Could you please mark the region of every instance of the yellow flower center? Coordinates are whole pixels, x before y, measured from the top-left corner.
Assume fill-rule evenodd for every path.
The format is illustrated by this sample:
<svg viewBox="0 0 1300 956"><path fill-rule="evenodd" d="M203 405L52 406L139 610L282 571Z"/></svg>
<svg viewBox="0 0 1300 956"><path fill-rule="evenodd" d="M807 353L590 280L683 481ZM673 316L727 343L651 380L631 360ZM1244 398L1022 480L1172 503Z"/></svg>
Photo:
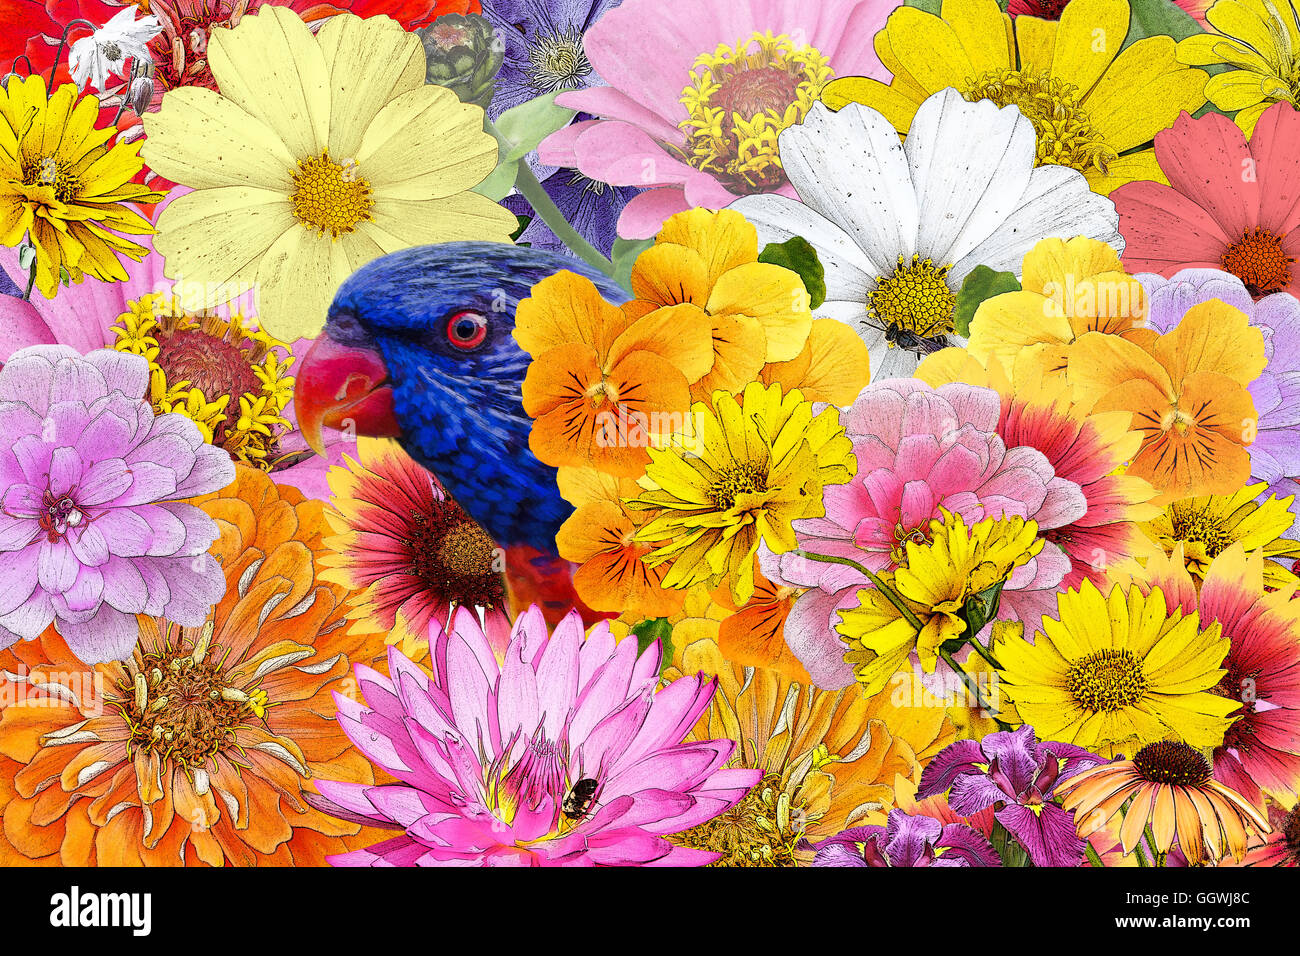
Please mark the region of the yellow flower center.
<svg viewBox="0 0 1300 956"><path fill-rule="evenodd" d="M826 58L814 47L803 45L796 47L788 36L768 31L700 55L696 60L681 99L690 117L679 126L688 135L684 155L689 164L718 178L729 190L743 195L771 191L787 182L778 154L778 136L784 129L801 122L833 74Z"/></svg>
<svg viewBox="0 0 1300 956"><path fill-rule="evenodd" d="M1147 689L1147 681L1140 661L1129 650L1103 649L1071 662L1067 675L1067 688L1077 703L1093 712L1111 712L1132 705L1142 698Z"/></svg>
<svg viewBox="0 0 1300 956"><path fill-rule="evenodd" d="M1224 252L1221 259L1224 269L1238 277L1253 295L1259 296L1283 290L1292 282L1291 267L1295 260L1286 254L1282 247L1280 238L1268 230L1256 228L1245 232L1242 237Z"/></svg>
<svg viewBox="0 0 1300 956"><path fill-rule="evenodd" d="M1190 413L1175 406L1162 415L1161 426L1162 431L1167 432L1172 429L1183 435L1196 425L1196 418Z"/></svg>
<svg viewBox="0 0 1300 956"><path fill-rule="evenodd" d="M322 234L329 232L334 239L353 230L357 224L371 218L370 211L374 204L369 182L360 176L355 162L350 160L340 164L333 161L325 150L320 156L298 161L298 171L293 173L294 191L291 199L295 218L305 226L317 228Z"/></svg>
<svg viewBox="0 0 1300 956"><path fill-rule="evenodd" d="M931 260L914 255L907 264L901 254L893 271L878 280L876 288L869 294L868 305L880 326L886 330L886 338L890 347L900 347L917 351L934 350L926 346L926 340L942 340L944 336L954 331L953 319L956 297L947 284L947 276L951 266L935 267ZM947 342L939 341L937 345L941 348Z"/></svg>
<svg viewBox="0 0 1300 956"><path fill-rule="evenodd" d="M737 805L709 821L668 838L678 845L721 854L720 859L709 865L717 867L793 867L798 865L794 850L805 832L801 808L793 808L789 796L781 787L780 776L770 773Z"/></svg>
<svg viewBox="0 0 1300 956"><path fill-rule="evenodd" d="M588 388L585 394L592 408L600 408L607 403L614 404L618 402L618 390L614 385L603 379Z"/></svg>
<svg viewBox="0 0 1300 956"><path fill-rule="evenodd" d="M1036 165L1063 165L1082 171L1092 167L1103 173L1118 154L1104 142L1101 132L1094 128L1080 104L1082 98L1076 86L1043 72L1036 73L1018 70L998 69L967 80L960 92L967 101L989 100L1000 107L1015 105L1033 125L1037 135Z"/></svg>
<svg viewBox="0 0 1300 956"><path fill-rule="evenodd" d="M1183 502L1170 505L1168 510L1174 539L1186 542L1196 542L1203 545L1207 557L1212 558L1218 556L1234 542L1235 537L1226 526L1225 517L1222 513L1212 513L1209 509L1199 510L1191 503Z"/></svg>
<svg viewBox="0 0 1300 956"><path fill-rule="evenodd" d="M717 472L708 489L708 495L718 510L726 511L735 507L737 495L749 494L767 491L767 468L763 465L751 462L734 462L728 466Z"/></svg>
<svg viewBox="0 0 1300 956"><path fill-rule="evenodd" d="M474 521L463 521L449 528L437 546L437 559L447 569L461 575L470 576L492 574L496 550L495 543Z"/></svg>
<svg viewBox="0 0 1300 956"><path fill-rule="evenodd" d="M84 186L81 178L58 162L53 156L42 156L22 160L22 184L30 186L36 185L53 186L56 201L68 204L78 198Z"/></svg>
<svg viewBox="0 0 1300 956"><path fill-rule="evenodd" d="M210 621L193 646L181 639L146 653L139 649L116 686L120 696L111 701L123 713L129 734L128 755L137 751L153 751L159 758L194 768L204 767L219 752L235 745L235 731L242 725L263 721L269 698L264 690L243 688L231 682L222 665L223 655L209 654Z"/></svg>

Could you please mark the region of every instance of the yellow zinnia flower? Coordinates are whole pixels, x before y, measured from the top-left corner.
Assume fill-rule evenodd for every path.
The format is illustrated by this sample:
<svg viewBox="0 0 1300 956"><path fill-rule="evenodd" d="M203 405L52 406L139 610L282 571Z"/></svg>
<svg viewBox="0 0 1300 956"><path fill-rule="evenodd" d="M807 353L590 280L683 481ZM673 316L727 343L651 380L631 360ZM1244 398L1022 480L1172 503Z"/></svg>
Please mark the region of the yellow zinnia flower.
<svg viewBox="0 0 1300 956"><path fill-rule="evenodd" d="M1300 543L1280 536L1294 523L1294 516L1289 509L1293 498L1279 499L1272 495L1261 504L1254 500L1267 488L1267 483L1257 483L1229 495L1208 495L1181 499L1168 504L1161 514L1141 526L1146 535L1168 554L1173 554L1177 544L1183 543L1187 569L1199 586L1214 559L1232 545L1238 543L1248 552L1262 551L1264 559L1264 583L1271 588L1295 589L1300 582L1279 560L1293 561L1300 557Z"/></svg>
<svg viewBox="0 0 1300 956"><path fill-rule="evenodd" d="M855 458L834 406L817 413L797 390L784 395L778 385L748 384L740 400L724 391L714 392L711 406L699 402L691 407L690 431L676 432L667 448L649 448L651 461L639 483L646 493L624 501L630 508L653 511L651 519L637 529L635 541L666 542L641 559L652 568L671 561L672 567L663 579L663 587L687 588L704 581L715 587L726 581L738 606L747 602L754 592L753 562L760 540L778 554L797 547L791 521L825 515L822 486L847 482L855 471Z"/></svg>
<svg viewBox="0 0 1300 956"><path fill-rule="evenodd" d="M41 76L11 77L0 91L0 244L15 246L28 237L35 249L33 282L45 297L53 298L62 279L80 283L86 273L105 281L124 281L129 277L117 257L118 252L139 261L149 250L117 233L144 235L154 232L152 225L124 203L157 203L166 195L130 181L142 168L139 143L106 145L116 131L111 127L98 129L99 101L95 96L80 96L74 84L60 85L49 98Z"/></svg>
<svg viewBox="0 0 1300 956"><path fill-rule="evenodd" d="M829 82L821 97L833 110L855 101L880 111L901 134L908 131L917 108L931 93L953 86L969 101L988 99L1000 106L1016 105L1034 125L1038 136L1037 163L1069 166L1082 172L1093 190L1103 195L1134 179L1165 181L1151 149L1136 150L1173 123L1181 111L1195 112L1205 101L1206 73L1177 63L1174 40L1167 36L1143 38L1121 52L1131 16L1128 0L1071 0L1057 23L1026 16L1010 19L993 0L944 0L939 17L905 5L895 10L874 42L877 55L895 77L889 85L866 77L846 77Z"/></svg>
<svg viewBox="0 0 1300 956"><path fill-rule="evenodd" d="M859 606L841 611L837 629L850 649L845 655L866 695L878 694L895 674L904 668L913 650L925 672L934 673L943 643L966 635L967 624L962 615L968 600L1004 583L1014 570L1042 551L1037 523L1017 516L979 521L968 528L960 515L944 512L944 520L934 519L930 525L930 541L907 540L905 561L894 571L877 575L888 591L876 586L859 592ZM894 601L900 599L907 612Z"/></svg>
<svg viewBox="0 0 1300 956"><path fill-rule="evenodd" d="M1285 101L1300 110L1300 9L1295 0L1217 0L1206 13L1207 23L1217 31L1197 34L1179 41L1176 54L1181 63L1198 66L1227 65L1233 69L1210 76L1204 92L1217 109L1230 113L1236 111L1235 122L1249 136L1263 111L1276 102Z"/></svg>
<svg viewBox="0 0 1300 956"><path fill-rule="evenodd" d="M1164 594L1158 587L1145 594L1138 586L1114 587L1106 597L1088 580L1080 588L1058 594L1058 619L1044 618L1041 631L1032 645L1018 635L1003 633L994 643L994 657L1000 662L1001 693L1012 700L1019 717L1045 739L1072 743L1109 756L1174 736L1200 749L1219 746L1240 702L1211 692L1226 672L1220 667L1230 647L1218 621L1203 625L1197 613L1169 612Z"/></svg>
<svg viewBox="0 0 1300 956"><path fill-rule="evenodd" d="M829 691L792 681L766 668L741 667L725 659L715 640L702 636L685 637L675 627L672 640L681 644L664 676L668 682L683 674L715 675L719 686L688 740L735 740L736 747L728 767L763 770L765 776L739 804L708 822L670 838L677 844L723 854L714 866L795 866L809 863L814 853L800 847L804 840L817 842L845 829L866 823L895 805L894 786L901 781L916 783L929 760L957 738L943 707L920 704L919 682L913 674L890 693L867 697L855 687Z"/></svg>
<svg viewBox="0 0 1300 956"><path fill-rule="evenodd" d="M254 285L259 289L259 317L269 332L286 341L319 333L333 294L351 272L382 255L413 246L453 240L509 241L516 217L484 197L467 192L495 167L498 147L484 130L482 109L460 103L451 90L425 83L425 56L419 40L387 17L333 16L314 35L296 14L284 7L265 6L233 28L213 30L207 56L221 93L192 86L167 91L160 112L145 114L145 157L156 172L195 190L171 203L159 217L156 248L166 256L168 277L185 277L188 308L209 308Z"/></svg>

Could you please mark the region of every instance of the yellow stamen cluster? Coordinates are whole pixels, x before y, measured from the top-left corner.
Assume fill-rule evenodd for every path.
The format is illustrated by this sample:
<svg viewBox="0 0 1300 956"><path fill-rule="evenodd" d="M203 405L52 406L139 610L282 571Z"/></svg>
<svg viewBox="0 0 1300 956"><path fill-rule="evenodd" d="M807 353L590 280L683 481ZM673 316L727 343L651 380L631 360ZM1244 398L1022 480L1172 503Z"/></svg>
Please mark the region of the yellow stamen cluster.
<svg viewBox="0 0 1300 956"><path fill-rule="evenodd" d="M1033 125L1037 135L1036 165L1063 165L1082 171L1092 167L1103 173L1118 154L1104 142L1102 133L1093 126L1087 114L1080 106L1081 95L1077 87L1045 72L1037 73L1019 70L997 69L969 79L960 92L967 101L990 100L1000 107L1015 105Z"/></svg>
<svg viewBox="0 0 1300 956"><path fill-rule="evenodd" d="M294 189L291 199L295 218L304 225L319 230L322 235L328 231L333 239L352 231L358 223L371 218L370 210L374 204L369 182L360 176L355 161L349 160L341 164L333 161L326 150L320 156L298 161L298 170L293 173Z"/></svg>
<svg viewBox="0 0 1300 956"><path fill-rule="evenodd" d="M952 333L956 297L946 282L950 266L935 267L930 259L923 259L914 254L908 264L900 254L893 272L878 279L876 289L869 294L869 306L881 327L896 332L906 332L921 338L932 338Z"/></svg>
<svg viewBox="0 0 1300 956"><path fill-rule="evenodd" d="M55 199L61 203L70 203L79 197L84 187L82 180L75 172L59 162L52 156L38 156L22 160L21 165L23 176L22 183L27 186L46 185L53 187Z"/></svg>
<svg viewBox="0 0 1300 956"><path fill-rule="evenodd" d="M789 793L784 789L779 775L767 774L740 803L709 821L672 837L672 841L683 846L720 853L721 857L709 866L722 867L792 867L798 865L795 852L808 822L801 807L793 806Z"/></svg>
<svg viewBox="0 0 1300 956"><path fill-rule="evenodd" d="M733 45L720 44L714 52L697 57L680 101L686 106L690 117L679 125L689 138L683 154L689 164L716 177L731 191L743 194L771 191L787 182L778 154L778 135L785 129L802 121L833 75L827 60L817 49L806 45L796 47L789 37L768 32L740 39Z"/></svg>
<svg viewBox="0 0 1300 956"><path fill-rule="evenodd" d="M1148 685L1141 663L1131 651L1120 649L1103 649L1071 662L1066 679L1066 686L1076 702L1094 713L1111 712L1133 705L1145 695Z"/></svg>
<svg viewBox="0 0 1300 956"><path fill-rule="evenodd" d="M294 378L286 373L292 362L287 346L251 325L236 311L225 317L212 312L191 313L184 310L177 299L163 294L150 294L128 303L130 311L120 316L112 329L118 351L140 355L150 362L150 400L158 414L178 413L194 421L206 441L222 446L237 461L270 471L276 463L274 455L279 437L292 427L282 413L292 398ZM200 348L199 357L210 360L208 379L177 378L177 367L197 370L188 374L204 374L192 357L183 363L180 352ZM245 383L238 394L227 390L230 381Z"/></svg>

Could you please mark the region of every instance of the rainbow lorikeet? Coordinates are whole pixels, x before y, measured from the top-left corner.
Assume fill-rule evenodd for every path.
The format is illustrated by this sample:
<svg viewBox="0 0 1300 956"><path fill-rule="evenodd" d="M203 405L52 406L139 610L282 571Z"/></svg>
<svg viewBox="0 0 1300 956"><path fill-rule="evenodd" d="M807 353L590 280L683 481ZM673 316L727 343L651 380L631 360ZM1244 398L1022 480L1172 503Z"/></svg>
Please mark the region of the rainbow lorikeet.
<svg viewBox="0 0 1300 956"><path fill-rule="evenodd" d="M589 277L607 300L620 304L629 297L615 282L569 256L488 242L452 242L403 250L374 260L354 273L336 293L324 329L296 370L295 402L300 426L309 443L321 451L321 427L343 428L350 421L358 434L395 437L413 459L433 473L452 497L504 549L507 582L515 605L538 602L549 617L557 617L579 602L571 586L571 567L556 554L555 534L573 509L558 493L555 468L539 461L528 448L531 423L522 406L522 384L531 360L513 339L516 307L536 282L564 269Z"/></svg>

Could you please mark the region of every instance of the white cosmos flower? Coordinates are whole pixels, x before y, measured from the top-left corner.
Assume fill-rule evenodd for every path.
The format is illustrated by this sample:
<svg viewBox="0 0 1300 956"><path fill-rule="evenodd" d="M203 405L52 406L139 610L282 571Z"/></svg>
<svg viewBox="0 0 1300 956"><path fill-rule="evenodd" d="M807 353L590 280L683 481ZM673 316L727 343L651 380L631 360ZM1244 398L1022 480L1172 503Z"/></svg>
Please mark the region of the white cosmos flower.
<svg viewBox="0 0 1300 956"><path fill-rule="evenodd" d="M69 64L72 77L78 88L84 91L88 77L98 91L105 91L110 73L124 77L126 59L152 60L146 44L162 30L158 17L148 15L135 22L136 6L127 6L113 17L108 23L90 36L77 40L71 47Z"/></svg>
<svg viewBox="0 0 1300 956"><path fill-rule="evenodd" d="M818 102L800 125L788 127L779 137L780 158L799 201L773 194L744 197L730 205L755 225L762 243L783 242L798 234L814 246L825 269L826 300L816 313L841 320L859 331L871 351L872 380L912 375L922 354L965 341L953 333L951 305L966 276L977 265L1020 274L1022 256L1042 238L1088 236L1123 250L1114 203L1090 190L1082 174L1064 166L1034 167L1036 136L1032 123L1014 106L1000 108L988 101L968 102L951 87L929 97L918 110L904 142L882 114L856 103L834 113Z"/></svg>

